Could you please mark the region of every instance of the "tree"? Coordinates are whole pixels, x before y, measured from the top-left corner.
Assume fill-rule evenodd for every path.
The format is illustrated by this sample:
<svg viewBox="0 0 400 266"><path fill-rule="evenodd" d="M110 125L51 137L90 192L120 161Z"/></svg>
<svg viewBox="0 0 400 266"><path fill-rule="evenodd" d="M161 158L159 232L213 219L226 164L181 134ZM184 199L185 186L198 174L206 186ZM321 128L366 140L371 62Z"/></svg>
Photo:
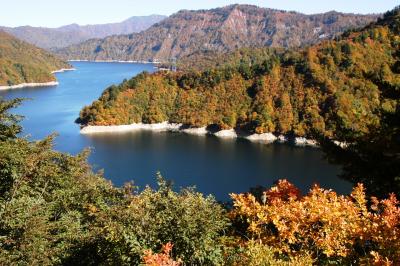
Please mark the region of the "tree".
<svg viewBox="0 0 400 266"><path fill-rule="evenodd" d="M227 219L221 206L210 196L205 198L202 194L196 192L191 189L184 189L180 192L174 192L170 183L158 175L158 188L154 190L147 186L141 193L127 187L123 203L112 207L108 212L99 212L95 214L96 225L95 230L100 238L97 249L103 251L103 260L123 265L139 264L142 260L144 251L150 249L156 252L161 248L164 243L172 242L174 246L173 259L180 259L187 264L206 265L214 265L222 262L222 247L218 240L220 235L227 225Z"/></svg>
<svg viewBox="0 0 400 266"><path fill-rule="evenodd" d="M355 138L352 136L346 136L340 139L348 144L344 146L336 145L332 139L324 137L320 141L325 152L330 160L343 166L343 171L342 176L354 182L361 182L365 184L370 195L383 196L389 192L393 192L400 196L400 133L400 95L397 87L387 88L380 87L380 89L391 95L394 101L386 101L381 108L381 114L380 125L370 129L369 133Z"/></svg>
<svg viewBox="0 0 400 266"><path fill-rule="evenodd" d="M277 121L280 133L285 133L289 132L292 128L293 122L293 109L290 101L290 97L288 93L284 92L280 97L279 99L277 111Z"/></svg>
<svg viewBox="0 0 400 266"><path fill-rule="evenodd" d="M0 141L4 141L8 139L14 139L16 138L18 133L20 133L22 128L21 127L18 123L21 119L22 117L17 115L11 114L10 115L9 110L16 107L20 105L22 101L22 99L16 99L8 101L3 100L0 96Z"/></svg>

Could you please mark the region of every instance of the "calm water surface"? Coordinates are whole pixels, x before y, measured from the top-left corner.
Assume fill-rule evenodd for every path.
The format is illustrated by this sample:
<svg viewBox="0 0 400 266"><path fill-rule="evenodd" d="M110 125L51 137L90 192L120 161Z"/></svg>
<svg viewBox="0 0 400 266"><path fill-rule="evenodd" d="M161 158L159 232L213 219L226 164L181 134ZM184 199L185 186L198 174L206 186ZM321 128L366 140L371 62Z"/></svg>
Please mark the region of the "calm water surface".
<svg viewBox="0 0 400 266"><path fill-rule="evenodd" d="M99 97L102 91L109 85L119 83L125 78L129 78L142 71L153 71L153 66L148 64L106 63L74 62L75 71L56 74L60 85L55 87L30 88L0 91L0 96L7 98L24 97L30 99L14 112L26 116L23 122L24 134L33 139L40 139L54 132L59 133L54 147L58 150L74 154L86 147L92 147L93 151L89 159L95 169L104 169L106 177L112 180L114 184L119 185L131 180L141 187L147 184L155 185L155 172L160 171L167 179L172 179L177 187L195 185L198 190L206 194L213 194L220 200L227 200L230 192L244 192L258 185L269 186L277 179L285 177L305 191L316 182L327 188L332 188L341 193L348 193L351 187L347 182L336 177L340 169L326 162L321 151L314 148L293 147L285 144L262 145L244 140L224 140L211 136L194 136L176 133L155 133L144 131L119 134L79 135L79 125L73 124L81 108Z"/></svg>

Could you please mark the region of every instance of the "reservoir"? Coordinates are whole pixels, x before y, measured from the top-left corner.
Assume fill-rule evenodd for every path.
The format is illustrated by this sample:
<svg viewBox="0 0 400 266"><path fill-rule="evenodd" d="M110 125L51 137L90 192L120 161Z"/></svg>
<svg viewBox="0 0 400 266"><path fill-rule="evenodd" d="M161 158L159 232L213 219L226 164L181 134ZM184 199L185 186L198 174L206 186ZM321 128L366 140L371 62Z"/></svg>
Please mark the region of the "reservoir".
<svg viewBox="0 0 400 266"><path fill-rule="evenodd" d="M195 186L198 191L207 194L212 194L219 200L229 200L229 193L247 192L251 188L260 185L270 187L276 179L286 178L305 192L316 182L325 188L331 188L340 193L348 193L352 187L349 183L337 177L340 172L340 168L327 162L319 149L310 147L297 147L286 144L269 144L253 143L244 139L221 139L214 136L199 136L168 132L135 131L126 133L83 135L79 134L79 125L74 123L82 107L97 99L105 88L113 84L118 84L124 79L128 79L143 71L153 72L154 68L152 64L72 62L76 70L56 74L59 82L59 86L28 88L0 91L0 96L8 99L20 97L29 99L13 112L24 116L23 125L23 135L32 140L41 139L53 133L58 133L55 143L55 149L75 155L89 146L92 150L89 160L95 170L104 169L104 176L118 186L130 181L141 187L148 185L155 186L155 176L158 171L166 178L173 181L175 188Z"/></svg>

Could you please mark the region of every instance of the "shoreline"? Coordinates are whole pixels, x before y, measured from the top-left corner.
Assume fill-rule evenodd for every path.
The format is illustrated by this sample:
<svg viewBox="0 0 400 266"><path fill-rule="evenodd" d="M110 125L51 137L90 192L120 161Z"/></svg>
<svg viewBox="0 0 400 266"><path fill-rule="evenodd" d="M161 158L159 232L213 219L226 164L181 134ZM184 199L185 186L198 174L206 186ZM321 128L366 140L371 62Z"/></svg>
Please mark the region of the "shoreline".
<svg viewBox="0 0 400 266"><path fill-rule="evenodd" d="M206 129L206 127L194 128L183 128L182 124L164 122L160 123L150 124L136 123L128 125L104 126L85 126L80 129L80 134L86 135L99 134L114 134L132 132L143 130L158 132L176 132L193 135L201 136L212 135L224 139L237 139L239 138L246 139L252 142L267 144L276 142L281 143L291 143L297 146L302 146L319 147L318 143L314 140L301 137L296 137L290 138L283 135L276 136L272 133L254 134L246 135L237 133L234 129L222 130L216 132L212 132Z"/></svg>
<svg viewBox="0 0 400 266"><path fill-rule="evenodd" d="M52 82L38 83L23 83L15 85L7 86L0 86L0 90L17 89L21 88L36 87L48 87L60 85L58 81L50 81Z"/></svg>
<svg viewBox="0 0 400 266"><path fill-rule="evenodd" d="M22 83L14 85L6 86L0 86L0 90L6 90L13 89L39 87L47 87L58 86L59 84L60 83L56 80L54 81L39 83ZM61 69L52 71L51 74L60 73L62 73L68 71L73 71L77 69L73 68L63 68Z"/></svg>
<svg viewBox="0 0 400 266"><path fill-rule="evenodd" d="M74 71L77 69L75 68L61 68L63 69L56 70L51 72L51 74L57 73L61 73L69 71Z"/></svg>
<svg viewBox="0 0 400 266"><path fill-rule="evenodd" d="M66 61L71 62L88 62L105 63L133 63L150 64L159 64L162 62L158 62L135 60L126 60L128 61L120 60L95 60L77 59L69 59Z"/></svg>

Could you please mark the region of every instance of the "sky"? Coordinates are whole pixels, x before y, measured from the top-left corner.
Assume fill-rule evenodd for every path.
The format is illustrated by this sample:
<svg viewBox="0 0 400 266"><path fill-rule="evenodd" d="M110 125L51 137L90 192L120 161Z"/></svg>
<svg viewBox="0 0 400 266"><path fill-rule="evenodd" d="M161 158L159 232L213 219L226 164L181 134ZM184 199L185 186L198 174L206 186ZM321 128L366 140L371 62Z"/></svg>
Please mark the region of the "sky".
<svg viewBox="0 0 400 266"><path fill-rule="evenodd" d="M342 12L359 13L363 14L374 13L381 13L391 9L400 4L400 0L284 0L249 0L245 1L237 0L233 1L225 0L149 0L145 1L141 0L0 0L0 25L13 27L27 25L49 27L55 27L75 23L82 25L118 22L122 21L132 16L141 16L155 14L170 15L182 9L191 9L191 10L215 8L237 3L244 4L250 4L270 8L301 12L307 14L319 13L334 10Z"/></svg>

